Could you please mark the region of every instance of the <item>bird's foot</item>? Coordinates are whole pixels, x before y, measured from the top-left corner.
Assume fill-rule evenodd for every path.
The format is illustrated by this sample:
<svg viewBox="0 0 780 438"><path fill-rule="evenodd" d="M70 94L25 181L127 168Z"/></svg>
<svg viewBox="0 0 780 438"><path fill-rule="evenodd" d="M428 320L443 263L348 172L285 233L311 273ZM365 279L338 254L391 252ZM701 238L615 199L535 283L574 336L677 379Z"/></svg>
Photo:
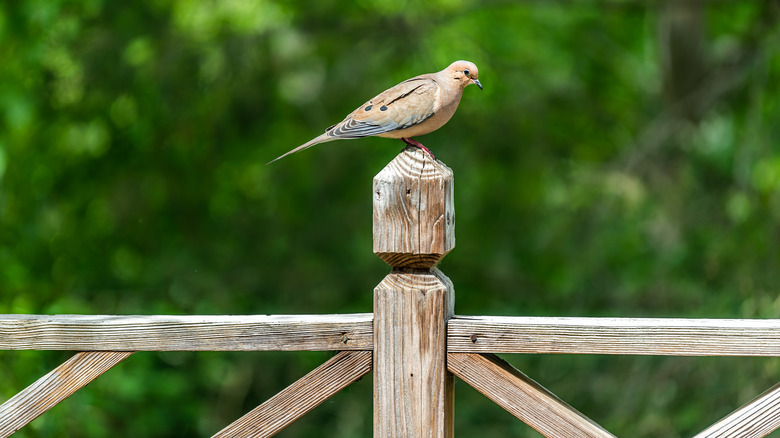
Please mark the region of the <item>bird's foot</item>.
<svg viewBox="0 0 780 438"><path fill-rule="evenodd" d="M406 137L400 139L405 143L410 146L416 147L422 150L428 154L432 159L436 160L436 159L433 153L426 147L417 141L411 138L404 138Z"/></svg>

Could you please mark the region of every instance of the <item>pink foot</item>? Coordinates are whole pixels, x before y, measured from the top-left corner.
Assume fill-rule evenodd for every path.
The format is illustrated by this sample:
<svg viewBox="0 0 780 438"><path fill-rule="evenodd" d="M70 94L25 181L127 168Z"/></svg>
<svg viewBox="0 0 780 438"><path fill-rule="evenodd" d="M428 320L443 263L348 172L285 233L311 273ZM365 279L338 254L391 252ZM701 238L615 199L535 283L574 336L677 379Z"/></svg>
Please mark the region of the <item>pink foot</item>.
<svg viewBox="0 0 780 438"><path fill-rule="evenodd" d="M420 149L427 153L431 158L435 160L436 159L432 152L426 147L417 141L411 138L401 138L402 142L403 140L407 145L419 148Z"/></svg>

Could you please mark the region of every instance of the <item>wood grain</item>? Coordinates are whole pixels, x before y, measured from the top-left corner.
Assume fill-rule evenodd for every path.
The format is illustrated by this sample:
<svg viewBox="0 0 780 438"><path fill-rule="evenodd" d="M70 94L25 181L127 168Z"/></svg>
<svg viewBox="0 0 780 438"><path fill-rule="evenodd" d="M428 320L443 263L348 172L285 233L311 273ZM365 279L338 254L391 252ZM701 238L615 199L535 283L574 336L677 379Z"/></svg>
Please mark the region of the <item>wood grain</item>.
<svg viewBox="0 0 780 438"><path fill-rule="evenodd" d="M9 436L96 378L133 353L129 352L79 352L62 364L8 400L0 406L0 438Z"/></svg>
<svg viewBox="0 0 780 438"><path fill-rule="evenodd" d="M494 355L485 355L473 353L447 353L448 369L455 375L485 395L493 401L546 437L568 438L573 437L614 437L610 433L503 360Z"/></svg>
<svg viewBox="0 0 780 438"><path fill-rule="evenodd" d="M780 426L780 384L777 384L740 408L695 436L694 438L734 437L747 438L754 438L766 436Z"/></svg>
<svg viewBox="0 0 780 438"><path fill-rule="evenodd" d="M442 163L433 159L418 148L406 148L373 179L373 226L374 252L391 266L398 268L432 268L455 246L454 226L455 220L452 171Z"/></svg>
<svg viewBox="0 0 780 438"><path fill-rule="evenodd" d="M374 292L375 325L374 330L374 437L453 437L453 386L452 375L446 370L446 323L453 310L454 294L450 280L439 271L435 270L430 273L408 273L393 271L377 287Z"/></svg>
<svg viewBox="0 0 780 438"><path fill-rule="evenodd" d="M454 316L448 323L448 351L455 352L533 353L537 354L556 353L641 355L706 356L780 356L780 320L643 318L587 318L531 317Z"/></svg>
<svg viewBox="0 0 780 438"><path fill-rule="evenodd" d="M146 351L274 351L368 350L372 348L372 314L320 315L288 315L182 316L160 315L137 316L75 315L0 315L0 349L9 350Z"/></svg>
<svg viewBox="0 0 780 438"><path fill-rule="evenodd" d="M229 437L268 437L272 436L350 384L356 381L371 370L373 354L369 351L342 351L300 379L217 433L214 437L224 438Z"/></svg>

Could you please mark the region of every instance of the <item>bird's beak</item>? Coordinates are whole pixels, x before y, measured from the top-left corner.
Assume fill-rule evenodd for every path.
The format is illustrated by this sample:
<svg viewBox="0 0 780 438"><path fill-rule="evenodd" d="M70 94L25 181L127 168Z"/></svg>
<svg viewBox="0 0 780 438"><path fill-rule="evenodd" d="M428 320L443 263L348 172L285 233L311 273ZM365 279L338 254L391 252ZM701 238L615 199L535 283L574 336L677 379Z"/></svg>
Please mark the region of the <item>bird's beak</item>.
<svg viewBox="0 0 780 438"><path fill-rule="evenodd" d="M483 87L479 81L480 80L474 79L472 79L473 83L477 85L482 91Z"/></svg>

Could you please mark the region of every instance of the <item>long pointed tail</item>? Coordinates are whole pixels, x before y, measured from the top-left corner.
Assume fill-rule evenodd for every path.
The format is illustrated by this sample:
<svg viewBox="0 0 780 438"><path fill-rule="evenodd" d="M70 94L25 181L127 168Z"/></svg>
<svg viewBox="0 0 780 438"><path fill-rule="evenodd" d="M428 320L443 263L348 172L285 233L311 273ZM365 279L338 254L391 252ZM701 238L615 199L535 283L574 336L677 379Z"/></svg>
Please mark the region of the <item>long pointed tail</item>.
<svg viewBox="0 0 780 438"><path fill-rule="evenodd" d="M313 146L317 144L334 140L336 139L330 136L329 138L327 134L323 134L287 152L273 160L265 164L268 165L274 162L291 154L295 153Z"/></svg>

